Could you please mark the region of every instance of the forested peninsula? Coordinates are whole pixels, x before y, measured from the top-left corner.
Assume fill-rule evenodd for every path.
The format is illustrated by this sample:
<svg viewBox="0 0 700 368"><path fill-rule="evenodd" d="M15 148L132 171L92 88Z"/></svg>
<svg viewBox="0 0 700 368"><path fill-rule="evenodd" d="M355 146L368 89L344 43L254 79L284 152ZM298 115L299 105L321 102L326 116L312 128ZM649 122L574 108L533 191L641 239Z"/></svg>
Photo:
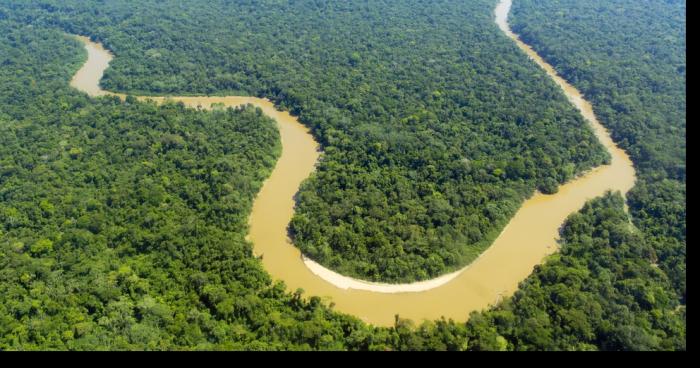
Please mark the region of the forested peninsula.
<svg viewBox="0 0 700 368"><path fill-rule="evenodd" d="M279 136L272 121L252 107L207 111L107 97L92 100L67 85L86 57L81 45L65 33L91 35L118 55L102 83L108 89L135 94L247 94L271 98L308 125L326 150L317 172L303 187L291 229L297 245L316 260L344 273L374 280L403 281L430 278L469 262L485 249L524 199L538 189L545 192L608 159L592 133L554 84L533 64L528 64L493 24L493 1L401 1L336 2L216 1L154 2L29 0L0 3L0 294L0 350L240 349L445 350L685 350L685 2L618 0L603 4L593 1L515 1L512 28L589 97L602 121L632 157L642 177L628 197L632 226L617 193L593 200L562 226L561 252L537 267L514 297L469 318L469 322L397 320L392 328L375 327L338 312L317 296L286 292L284 284L271 281L244 238L251 202L279 156ZM628 37L630 27L638 34L661 34L659 38Z"/></svg>
<svg viewBox="0 0 700 368"><path fill-rule="evenodd" d="M493 21L493 0L425 2L408 1L324 2L239 1L233 6L227 1L147 2L86 1L17 3L10 14L36 24L58 27L74 34L91 35L117 56L102 81L106 90L142 95L243 94L270 98L310 127L325 152L317 171L300 190L297 209L290 227L296 245L310 258L340 273L372 281L409 282L435 277L466 265L490 245L521 204L536 188L549 193L577 174L606 162L608 155L558 88L536 66L526 62L517 48L500 34Z"/></svg>
<svg viewBox="0 0 700 368"><path fill-rule="evenodd" d="M633 221L651 243L658 254L658 265L669 275L679 296L684 300L686 296L686 82L686 1L649 1L619 0L608 2L562 0L557 2L525 0L514 2L512 27L563 75L586 94L593 104L597 117L611 130L613 139L629 153L637 168L639 178L636 186L629 194L629 203Z"/></svg>

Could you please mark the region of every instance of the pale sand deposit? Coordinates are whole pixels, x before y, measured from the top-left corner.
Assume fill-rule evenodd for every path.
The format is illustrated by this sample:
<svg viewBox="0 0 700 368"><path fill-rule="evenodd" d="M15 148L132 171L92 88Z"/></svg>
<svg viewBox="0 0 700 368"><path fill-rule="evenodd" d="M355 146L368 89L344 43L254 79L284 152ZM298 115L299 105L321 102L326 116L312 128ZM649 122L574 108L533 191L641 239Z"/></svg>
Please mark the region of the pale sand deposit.
<svg viewBox="0 0 700 368"><path fill-rule="evenodd" d="M137 97L143 99L181 101L191 107L209 108L212 103L222 103L225 107L252 103L278 122L282 145L282 153L274 169L256 197L249 220L250 229L248 239L253 243L255 255L262 255L262 264L275 280L283 280L291 292L302 287L308 296L320 296L334 304L334 310L355 315L368 322L384 326L393 324L395 315L416 320L447 318L464 321L472 311L481 310L514 293L518 286L544 258L557 250L558 230L568 215L578 210L589 200L601 195L608 190L617 190L625 194L635 183L635 172L629 157L613 143L608 133L594 116L590 105L575 88L559 77L551 66L545 62L528 46L524 44L510 31L507 21L511 0L502 0L495 10L497 25L557 83L590 124L598 138L612 156L611 164L596 168L560 187L558 193L551 195L536 194L525 202L491 246L469 265L458 271L430 280L406 284L392 284L374 283L343 276L304 257L288 238L287 227L294 213L294 196L303 180L313 173L319 154L318 145L305 127L287 112L278 111L268 99L242 96L214 97ZM72 86L92 96L110 95L125 96L101 90L98 83L113 56L101 46L81 36L88 53L88 60L71 81Z"/></svg>

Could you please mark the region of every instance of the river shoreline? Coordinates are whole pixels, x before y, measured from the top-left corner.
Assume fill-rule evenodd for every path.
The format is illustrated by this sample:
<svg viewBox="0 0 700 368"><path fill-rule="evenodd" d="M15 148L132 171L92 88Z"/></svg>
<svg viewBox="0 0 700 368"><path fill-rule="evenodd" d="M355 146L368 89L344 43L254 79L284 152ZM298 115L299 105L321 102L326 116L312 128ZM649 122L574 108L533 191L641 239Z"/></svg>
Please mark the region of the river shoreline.
<svg viewBox="0 0 700 368"><path fill-rule="evenodd" d="M396 315L418 321L438 319L442 317L463 321L468 319L470 312L484 309L515 292L519 283L531 273L533 268L558 249L557 242L559 228L570 214L579 210L589 200L599 196L609 189L625 194L635 183L635 173L629 156L615 145L606 129L597 121L590 105L576 89L557 75L556 71L510 30L507 20L512 0L501 0L494 11L496 25L524 52L552 78L591 126L596 136L611 155L611 164L597 167L560 186L557 194L547 195L536 193L525 201L491 245L473 261L461 269L433 279L405 284L376 283L347 277L326 268L301 254L288 237L287 227L294 213L294 197L301 183L312 174L320 156L319 147L307 128L287 112L277 110L270 100L247 96L188 96L170 97L139 96L138 100L179 101L190 107L209 108L213 102L229 107L251 104L262 109L265 114L277 122L282 143L282 153L272 172L255 198L249 220L249 233L246 238L253 243L253 251L273 279L284 281L288 290L304 289L308 296L315 295L333 302L335 310L357 316L367 322L385 326L393 325ZM78 37L88 51L88 60L71 81L72 86L92 96L114 95L124 98L124 94L113 93L100 89L99 82L113 56L101 46L84 37Z"/></svg>

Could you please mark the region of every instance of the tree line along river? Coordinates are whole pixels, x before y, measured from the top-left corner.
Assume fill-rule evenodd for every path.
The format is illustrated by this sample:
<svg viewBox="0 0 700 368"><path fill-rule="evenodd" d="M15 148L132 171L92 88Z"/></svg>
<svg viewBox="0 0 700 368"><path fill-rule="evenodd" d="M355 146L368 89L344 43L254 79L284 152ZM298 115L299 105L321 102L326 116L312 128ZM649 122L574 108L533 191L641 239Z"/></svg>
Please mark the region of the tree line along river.
<svg viewBox="0 0 700 368"><path fill-rule="evenodd" d="M249 240L253 243L255 255L262 255L262 264L274 279L283 280L291 292L301 287L307 295L315 295L335 304L335 310L355 315L367 322L385 326L392 325L396 314L415 320L449 318L459 321L466 320L470 312L483 309L514 293L519 285L544 258L557 250L558 230L568 215L578 210L589 200L611 190L626 193L635 184L635 171L628 155L615 145L606 129L596 119L590 103L585 100L579 91L557 75L556 71L510 30L507 20L512 0L501 0L495 10L495 23L523 52L552 78L591 126L596 136L612 156L611 164L598 167L561 186L555 195L536 193L524 203L491 246L478 258L461 270L430 280L407 284L389 284L368 282L340 275L303 256L288 238L287 227L294 213L294 196L303 180L312 174L320 154L318 145L305 126L287 112L278 111L270 100L255 97L239 96L213 97L137 97L161 102L167 99L183 102L186 106L208 108L214 103L226 106L255 105L277 122L281 137L282 153L273 171L256 197L249 219ZM88 52L88 59L71 81L71 85L91 96L115 95L124 99L125 95L102 90L98 84L113 56L99 44L92 42L87 37L79 37Z"/></svg>

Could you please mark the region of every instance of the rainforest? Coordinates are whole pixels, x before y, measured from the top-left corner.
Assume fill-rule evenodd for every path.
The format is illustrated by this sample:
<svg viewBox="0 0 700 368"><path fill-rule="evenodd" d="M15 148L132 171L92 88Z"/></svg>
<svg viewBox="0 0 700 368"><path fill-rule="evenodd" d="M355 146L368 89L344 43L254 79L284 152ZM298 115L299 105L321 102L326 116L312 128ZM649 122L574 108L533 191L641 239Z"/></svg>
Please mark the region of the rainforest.
<svg viewBox="0 0 700 368"><path fill-rule="evenodd" d="M253 104L200 106L183 103L185 96L243 96L265 99L300 122L318 144L319 158L310 176L293 189L293 214L285 231L293 248L322 267L355 280L394 284L428 281L477 264L530 199L559 193L560 187L615 163L608 149L561 88L495 25L493 0L277 1L74 1L5 1L0 4L0 303L0 350L685 350L686 311L685 140L685 1L513 1L509 19L513 32L583 94L616 146L628 154L637 176L630 191L609 191L576 209L558 228L556 250L519 279L517 291L455 317L438 310L406 318L397 310L388 325L346 310L342 300L311 293L266 268L270 250L260 255L249 218L284 159L289 142L275 114ZM113 95L92 97L71 86L71 79L89 58L77 35L87 36L115 55L98 84Z"/></svg>

